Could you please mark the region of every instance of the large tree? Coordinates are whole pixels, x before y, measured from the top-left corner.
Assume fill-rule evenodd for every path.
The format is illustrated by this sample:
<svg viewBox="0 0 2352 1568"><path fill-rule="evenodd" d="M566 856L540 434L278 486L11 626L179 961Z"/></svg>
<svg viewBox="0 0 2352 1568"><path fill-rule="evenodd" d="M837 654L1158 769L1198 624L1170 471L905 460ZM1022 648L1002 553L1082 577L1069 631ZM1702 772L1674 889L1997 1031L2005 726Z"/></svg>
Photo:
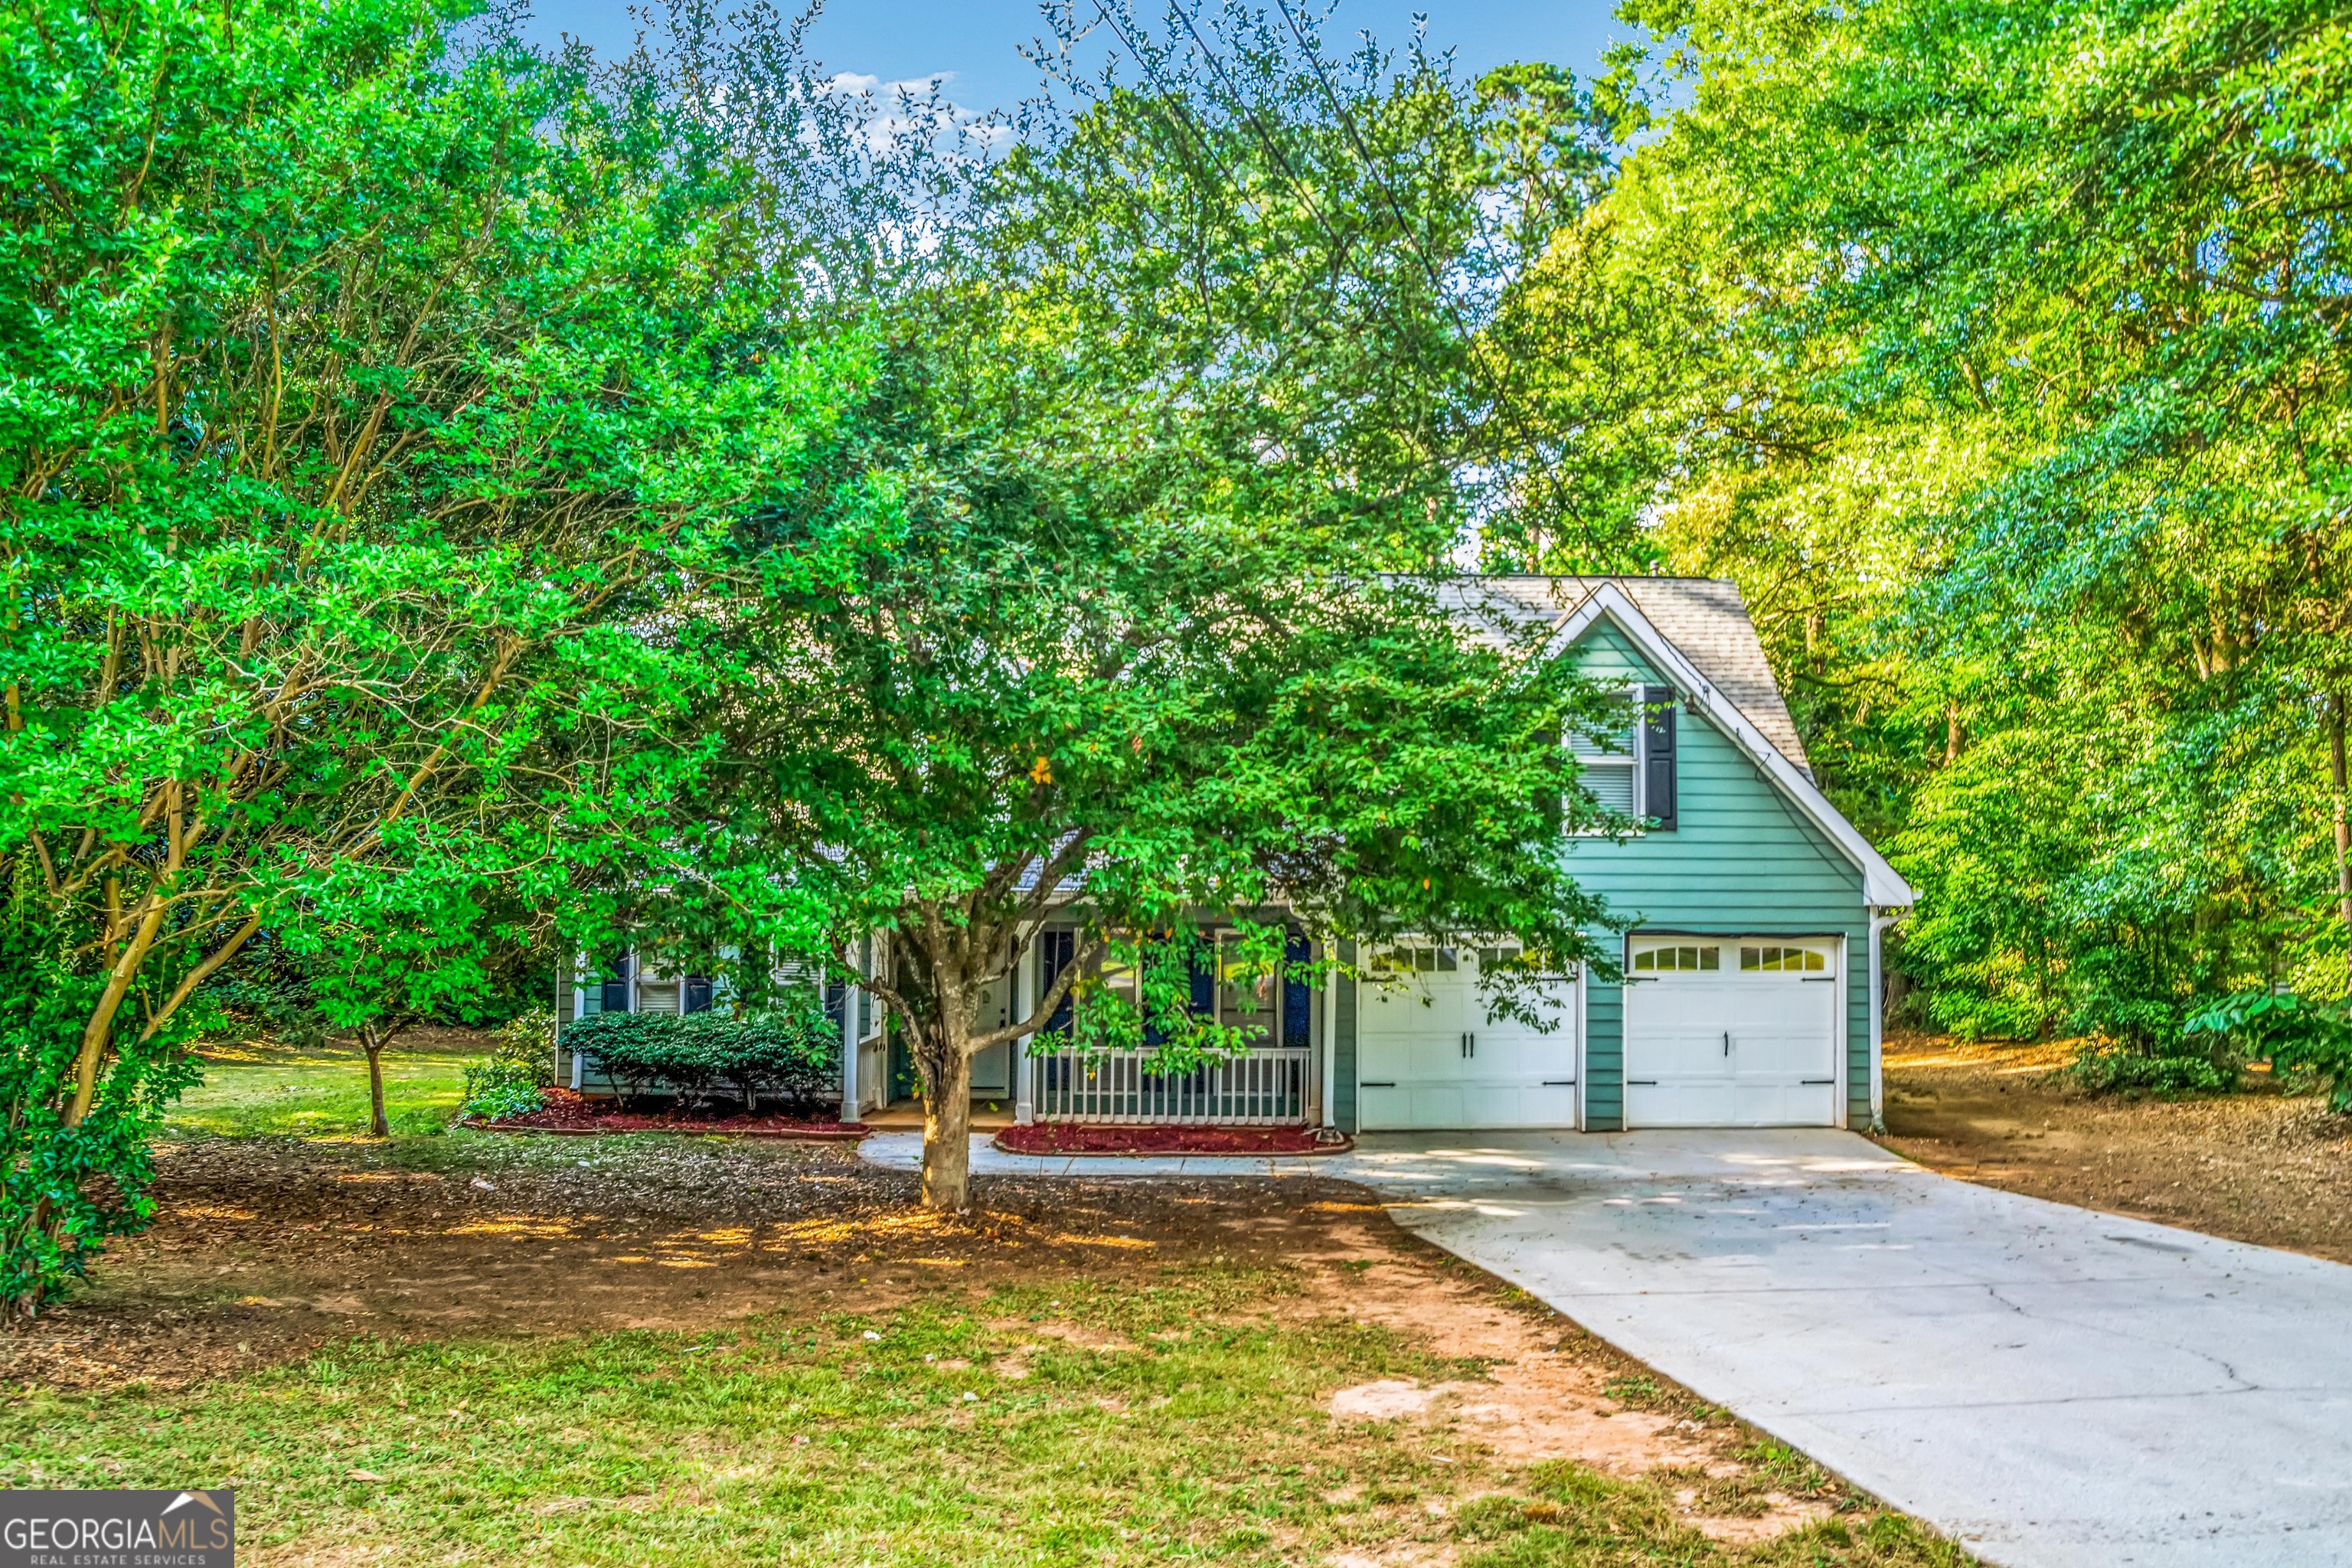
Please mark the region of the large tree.
<svg viewBox="0 0 2352 1568"><path fill-rule="evenodd" d="M1938 1021L1990 1034L2072 1028L2165 1046L2200 995L2274 978L2341 990L2347 922L2332 741L2347 678L2346 531L2352 486L2345 152L2352 36L2340 7L2278 0L2164 6L2137 0L1886 0L1835 10L1643 0L1626 11L1661 37L1684 104L1585 223L1558 238L1503 314L1525 345L1597 319L1651 323L1612 363L1615 405L1563 395L1546 422L1640 458L1623 472L1627 528L1670 564L1741 580L1832 796L1891 845L1923 895L1905 948Z"/></svg>
<svg viewBox="0 0 2352 1568"><path fill-rule="evenodd" d="M1529 973L1581 961L1597 909L1561 872L1557 836L1592 816L1558 739L1583 689L1531 643L1478 637L1449 614L1437 589L1487 487L1493 408L1458 273L1491 232L1496 163L1472 95L1427 61L1334 73L1278 36L1229 15L1215 55L1123 30L1134 78L1093 84L1058 130L1038 121L976 191L937 279L904 302L823 483L746 521L745 548L764 570L712 596L706 626L740 675L709 698L714 784L688 874L662 879L656 929L706 919L711 942L743 905L702 895L712 870L753 864L823 910L839 968L868 932L887 931L894 963L870 982L914 1058L927 1110L923 1202L966 1207L970 1068L977 1052L1038 1031L1075 988L1096 995L1077 1023L1086 1047L1150 1047L1173 1070L1236 1043L1186 1005L1199 920L1231 921L1247 933L1245 963L1278 961L1288 922L1329 942L1399 931L1514 933L1528 942ZM1071 961L1018 1019L983 1025L981 1002L1050 917L1077 927ZM1139 977L1113 1006L1098 959Z"/></svg>
<svg viewBox="0 0 2352 1568"><path fill-rule="evenodd" d="M656 725L695 681L641 632L649 607L728 542L742 508L783 489L861 371L855 338L812 350L796 331L810 269L774 175L833 144L785 122L822 98L805 91L734 92L677 51L600 77L581 58L543 58L445 0L359 0L240 6L37 0L0 19L0 893L10 962L0 974L6 1111L0 1157L0 1298L27 1311L104 1237L143 1214L143 1133L190 1072L173 1052L191 994L258 931L310 919L361 880L396 878L416 846L548 897L572 841L661 787L669 759L645 752L616 780L604 742Z"/></svg>

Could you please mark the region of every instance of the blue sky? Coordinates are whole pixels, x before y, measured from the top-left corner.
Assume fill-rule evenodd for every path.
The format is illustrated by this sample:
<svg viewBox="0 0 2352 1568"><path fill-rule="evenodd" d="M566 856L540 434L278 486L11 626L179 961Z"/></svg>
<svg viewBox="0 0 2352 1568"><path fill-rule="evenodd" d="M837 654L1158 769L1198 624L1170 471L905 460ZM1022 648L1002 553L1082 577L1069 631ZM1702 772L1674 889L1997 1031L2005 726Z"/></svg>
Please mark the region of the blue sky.
<svg viewBox="0 0 2352 1568"><path fill-rule="evenodd" d="M972 110L1009 109L1034 88L1037 73L1016 50L1046 29L1035 0L831 0L810 35L816 57L831 70L872 75L888 82L952 72L947 96ZM1515 60L1546 59L1588 76L1606 45L1635 35L1611 14L1614 0L1457 0L1438 8L1389 0L1344 0L1324 26L1327 50L1343 55L1360 30L1370 29L1385 44L1401 45L1409 38L1416 9L1425 9L1433 48L1453 47L1467 75ZM536 32L550 40L567 32L604 53L625 52L635 36L626 0L536 0ZM1156 18L1157 8L1144 0L1138 11Z"/></svg>

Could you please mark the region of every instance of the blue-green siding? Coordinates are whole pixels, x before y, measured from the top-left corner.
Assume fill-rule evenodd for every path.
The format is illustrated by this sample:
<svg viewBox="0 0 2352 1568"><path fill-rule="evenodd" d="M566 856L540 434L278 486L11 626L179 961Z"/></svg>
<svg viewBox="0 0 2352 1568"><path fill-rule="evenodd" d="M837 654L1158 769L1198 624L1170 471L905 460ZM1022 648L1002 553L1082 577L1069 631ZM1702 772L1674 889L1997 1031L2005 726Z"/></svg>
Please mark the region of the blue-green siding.
<svg viewBox="0 0 2352 1568"><path fill-rule="evenodd" d="M1717 934L1833 935L1846 939L1849 1123L1859 1126L1869 1121L1868 911L1862 870L1793 805L1727 734L1685 702L1677 728L1677 832L1647 834L1618 844L1601 839L1570 839L1565 852L1571 874L1635 927ZM1593 978L1586 993L1585 1125L1595 1131L1622 1127L1622 987ZM1581 668L1597 679L1665 684L1614 626L1603 622L1579 643ZM1623 955L1615 932L1598 932L1616 957Z"/></svg>

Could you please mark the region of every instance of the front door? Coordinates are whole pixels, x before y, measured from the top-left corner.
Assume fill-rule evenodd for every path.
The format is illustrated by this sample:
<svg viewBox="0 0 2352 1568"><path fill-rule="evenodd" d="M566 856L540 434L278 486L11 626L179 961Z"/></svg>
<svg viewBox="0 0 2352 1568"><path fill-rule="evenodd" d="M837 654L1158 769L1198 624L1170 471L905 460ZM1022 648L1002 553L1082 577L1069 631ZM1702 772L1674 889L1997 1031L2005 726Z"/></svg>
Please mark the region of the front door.
<svg viewBox="0 0 2352 1568"><path fill-rule="evenodd" d="M1013 1094L1013 1046L1009 1040L981 1051L971 1060L971 1096L977 1100L1011 1100ZM984 990L974 1028L983 1032L1003 1028L1010 1023L1011 976L990 982Z"/></svg>

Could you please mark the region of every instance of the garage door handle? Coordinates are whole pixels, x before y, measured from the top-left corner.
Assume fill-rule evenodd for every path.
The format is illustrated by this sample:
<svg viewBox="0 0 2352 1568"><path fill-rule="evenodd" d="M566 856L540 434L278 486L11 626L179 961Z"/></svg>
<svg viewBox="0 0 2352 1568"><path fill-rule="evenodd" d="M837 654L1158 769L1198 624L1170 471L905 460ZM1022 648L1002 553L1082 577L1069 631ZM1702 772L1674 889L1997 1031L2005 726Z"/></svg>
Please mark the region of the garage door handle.
<svg viewBox="0 0 2352 1568"><path fill-rule="evenodd" d="M1392 1088L1397 1086L1395 1080L1365 1080L1360 1083L1360 1088Z"/></svg>
<svg viewBox="0 0 2352 1568"><path fill-rule="evenodd" d="M1640 1086L1656 1086L1658 1080L1642 1079L1629 1079L1625 1080L1628 1085Z"/></svg>
<svg viewBox="0 0 2352 1568"><path fill-rule="evenodd" d="M1801 1079L1801 1086L1832 1086L1837 1081L1833 1079Z"/></svg>
<svg viewBox="0 0 2352 1568"><path fill-rule="evenodd" d="M1809 975L1802 977L1803 983L1830 984L1834 983L1835 977L1827 975L1813 976Z"/></svg>
<svg viewBox="0 0 2352 1568"><path fill-rule="evenodd" d="M1731 1039L1727 1030L1723 1035L1723 1054L1727 1057L1730 1054L1731 1047Z"/></svg>
<svg viewBox="0 0 2352 1568"><path fill-rule="evenodd" d="M1542 1080L1542 1087L1573 1087L1577 1080Z"/></svg>

